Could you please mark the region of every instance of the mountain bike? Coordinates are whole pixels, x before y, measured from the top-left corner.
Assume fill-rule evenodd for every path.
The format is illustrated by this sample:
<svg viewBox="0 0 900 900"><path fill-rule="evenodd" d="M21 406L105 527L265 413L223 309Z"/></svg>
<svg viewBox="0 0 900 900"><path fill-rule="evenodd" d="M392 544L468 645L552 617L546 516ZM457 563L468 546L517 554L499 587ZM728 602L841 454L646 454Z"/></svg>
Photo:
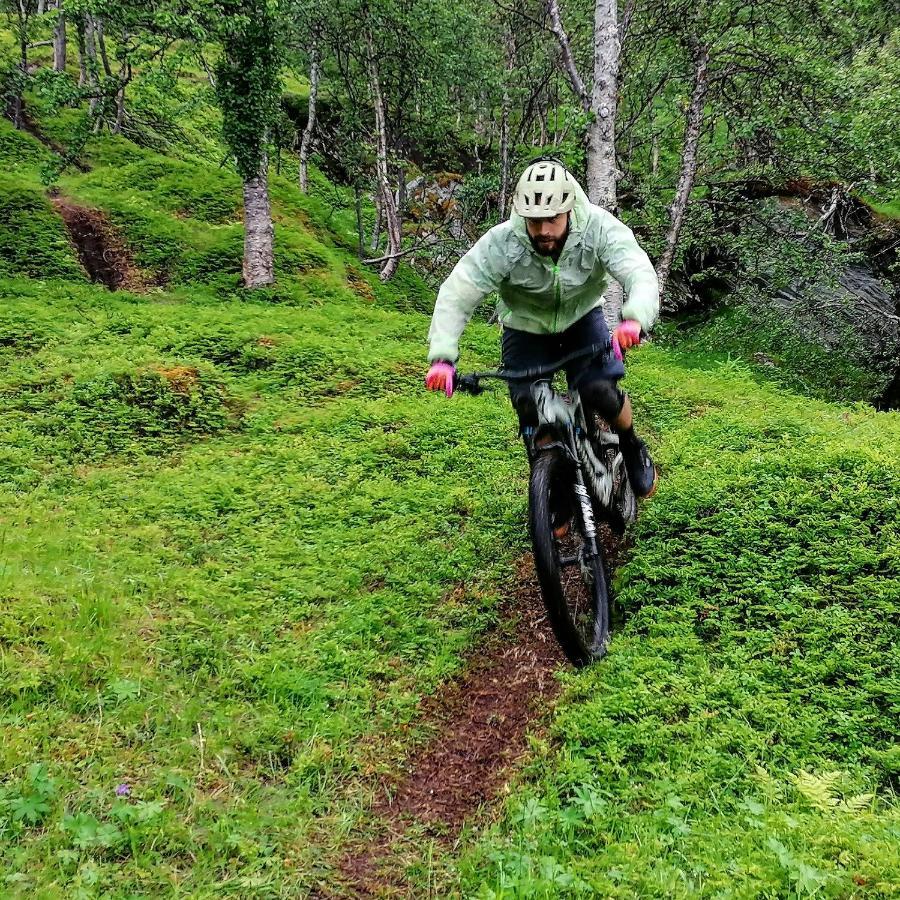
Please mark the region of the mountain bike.
<svg viewBox="0 0 900 900"><path fill-rule="evenodd" d="M553 632L570 662L579 668L601 658L608 647L610 594L600 530L603 523L620 536L637 515L637 501L629 483L616 434L587 419L576 387L571 387L564 393L557 393L552 384L554 374L579 361L583 366L599 355L611 352L611 345L596 344L561 359L551 366L521 371L500 370L457 375L455 389L474 395L483 393L482 380L530 381L539 423L533 434L524 435L531 464L529 492L529 527L539 584ZM577 383L577 374L569 382Z"/></svg>

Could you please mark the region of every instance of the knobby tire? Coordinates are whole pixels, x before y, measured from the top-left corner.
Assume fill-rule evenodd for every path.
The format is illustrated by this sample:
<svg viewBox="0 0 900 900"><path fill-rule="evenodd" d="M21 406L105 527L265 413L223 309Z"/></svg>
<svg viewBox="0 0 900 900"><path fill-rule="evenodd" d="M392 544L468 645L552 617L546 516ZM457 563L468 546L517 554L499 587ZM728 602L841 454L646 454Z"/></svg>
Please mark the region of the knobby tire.
<svg viewBox="0 0 900 900"><path fill-rule="evenodd" d="M529 522L536 570L543 598L554 633L566 656L575 667L582 667L602 657L606 650L609 632L609 600L607 579L598 538L598 554L590 559L584 559L584 528L574 488L572 465L561 451L554 449L541 452L533 463L530 482ZM562 542L554 537L553 506L568 506L572 512L569 534ZM561 560L574 554L580 555L584 563L566 566L561 565Z"/></svg>

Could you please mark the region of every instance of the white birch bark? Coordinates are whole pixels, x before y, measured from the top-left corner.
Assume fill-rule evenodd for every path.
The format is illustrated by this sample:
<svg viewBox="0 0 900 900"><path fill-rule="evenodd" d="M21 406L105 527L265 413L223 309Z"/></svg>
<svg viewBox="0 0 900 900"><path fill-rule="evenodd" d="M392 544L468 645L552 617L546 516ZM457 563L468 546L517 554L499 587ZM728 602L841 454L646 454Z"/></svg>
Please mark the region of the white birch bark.
<svg viewBox="0 0 900 900"><path fill-rule="evenodd" d="M670 208L670 222L664 250L657 264L660 298L664 294L674 257L686 209L696 174L698 158L698 148L703 119L703 108L708 86L709 49L704 46L696 46L694 53L694 71L692 95L686 114L686 123L682 154L682 163L674 200Z"/></svg>
<svg viewBox="0 0 900 900"><path fill-rule="evenodd" d="M606 208L614 214L617 210L617 179L615 149L615 126L620 47L616 0L595 0L593 74L591 101L592 122L588 133L587 178L586 190L591 201ZM604 315L608 326L613 329L620 321L623 302L623 290L618 282L611 279L605 295Z"/></svg>
<svg viewBox="0 0 900 900"><path fill-rule="evenodd" d="M75 22L78 52L79 74L78 86L82 87L86 85L88 80L86 42L86 37L85 16L76 14L76 18Z"/></svg>
<svg viewBox="0 0 900 900"><path fill-rule="evenodd" d="M243 282L246 288L258 288L273 284L275 280L274 271L274 230L271 215L268 187L268 167L267 158L263 156L258 175L243 182L244 216L244 237Z"/></svg>
<svg viewBox="0 0 900 900"><path fill-rule="evenodd" d="M616 206L615 125L620 45L617 21L617 5L615 0L595 0L594 32L593 79L590 107L593 117L588 136L587 177L586 190L591 201L614 211Z"/></svg>
<svg viewBox="0 0 900 900"><path fill-rule="evenodd" d="M16 35L19 46L19 61L18 65L21 71L23 80L27 79L28 67L28 10L24 0L18 0L17 7L17 22ZM23 129L25 116L24 99L21 89L17 89L16 94L9 99L14 127L19 130Z"/></svg>
<svg viewBox="0 0 900 900"><path fill-rule="evenodd" d="M88 13L83 13L83 38L82 67L84 82L91 90L91 96L89 100L89 109L93 116L99 103L98 91L99 87L99 74L95 34L93 17Z"/></svg>
<svg viewBox="0 0 900 900"><path fill-rule="evenodd" d="M97 16L93 18L94 28L100 53L104 73L107 78L112 78L112 72L106 48L104 26L102 17Z"/></svg>
<svg viewBox="0 0 900 900"><path fill-rule="evenodd" d="M67 57L67 46L66 21L62 6L62 0L60 0L59 9L56 23L53 34L53 67L56 72L64 72L66 67Z"/></svg>
<svg viewBox="0 0 900 900"><path fill-rule="evenodd" d="M500 128L499 154L500 158L500 186L498 202L500 218L505 218L509 191L509 123L510 101L508 90L504 89L502 105Z"/></svg>
<svg viewBox="0 0 900 900"><path fill-rule="evenodd" d="M131 62L123 59L118 77L120 84L116 98L116 116L114 125L112 131L116 134L120 134L125 120L125 94L127 85L130 83L133 74ZM123 32L123 45L127 44L128 34Z"/></svg>
<svg viewBox="0 0 900 900"><path fill-rule="evenodd" d="M376 171L380 204L388 240L385 263L380 273L381 281L388 281L398 269L401 248L401 223L390 181L388 169L388 151L385 107L380 82L380 75L371 33L367 31L367 63L376 129Z"/></svg>
<svg viewBox="0 0 900 900"><path fill-rule="evenodd" d="M620 37L618 25L616 0L595 0L593 43L593 83L589 94L577 69L567 34L563 26L558 0L546 0L551 29L561 47L561 64L576 97L592 118L587 137L586 182L585 188L591 202L605 207L612 212L616 212L617 175L615 161L615 125L620 49ZM604 315L611 329L619 321L623 299L621 286L612 279L605 295Z"/></svg>
<svg viewBox="0 0 900 900"><path fill-rule="evenodd" d="M383 221L380 190L377 190L374 198L375 210L375 219L373 225L372 233L370 241L370 245L372 252L377 251L380 243Z"/></svg>
<svg viewBox="0 0 900 900"><path fill-rule="evenodd" d="M515 42L511 27L507 22L505 30L506 70L506 81L503 94L501 115L499 148L500 158L500 180L499 211L501 219L505 217L510 194L510 156L509 152L510 136L510 113L511 99L509 93L509 81L512 77L516 63Z"/></svg>
<svg viewBox="0 0 900 900"><path fill-rule="evenodd" d="M316 107L320 73L319 49L318 44L315 40L310 51L310 89L308 105L308 120L302 136L300 151L300 163L299 178L300 188L303 193L308 192L308 162L312 140L316 124Z"/></svg>

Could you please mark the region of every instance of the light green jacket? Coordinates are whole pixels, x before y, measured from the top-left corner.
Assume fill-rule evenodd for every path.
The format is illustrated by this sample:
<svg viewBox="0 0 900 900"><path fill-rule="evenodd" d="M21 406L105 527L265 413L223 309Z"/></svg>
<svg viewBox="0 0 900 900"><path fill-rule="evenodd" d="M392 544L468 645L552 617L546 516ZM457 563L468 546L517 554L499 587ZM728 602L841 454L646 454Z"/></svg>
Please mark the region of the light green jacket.
<svg viewBox="0 0 900 900"><path fill-rule="evenodd" d="M459 339L474 310L490 292L499 291L498 316L504 326L537 334L560 333L601 303L611 274L624 288L627 299L622 311L623 319L636 319L648 332L659 315L658 280L651 261L638 244L631 229L606 210L590 203L581 188L570 218L570 231L558 262L535 253L529 240L524 219L513 211L509 219L486 232L460 260L440 288L429 331L429 362L440 359L456 362Z"/></svg>

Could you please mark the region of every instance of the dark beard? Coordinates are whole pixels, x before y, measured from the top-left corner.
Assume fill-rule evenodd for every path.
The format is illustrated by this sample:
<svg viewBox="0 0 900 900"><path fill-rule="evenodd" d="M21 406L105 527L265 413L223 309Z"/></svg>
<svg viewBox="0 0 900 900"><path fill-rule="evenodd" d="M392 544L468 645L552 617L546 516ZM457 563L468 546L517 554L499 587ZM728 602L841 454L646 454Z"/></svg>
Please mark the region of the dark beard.
<svg viewBox="0 0 900 900"><path fill-rule="evenodd" d="M535 253L541 256L551 257L557 262L564 246L569 233L568 224L563 237L548 244L542 244L537 241L529 234L529 239Z"/></svg>

